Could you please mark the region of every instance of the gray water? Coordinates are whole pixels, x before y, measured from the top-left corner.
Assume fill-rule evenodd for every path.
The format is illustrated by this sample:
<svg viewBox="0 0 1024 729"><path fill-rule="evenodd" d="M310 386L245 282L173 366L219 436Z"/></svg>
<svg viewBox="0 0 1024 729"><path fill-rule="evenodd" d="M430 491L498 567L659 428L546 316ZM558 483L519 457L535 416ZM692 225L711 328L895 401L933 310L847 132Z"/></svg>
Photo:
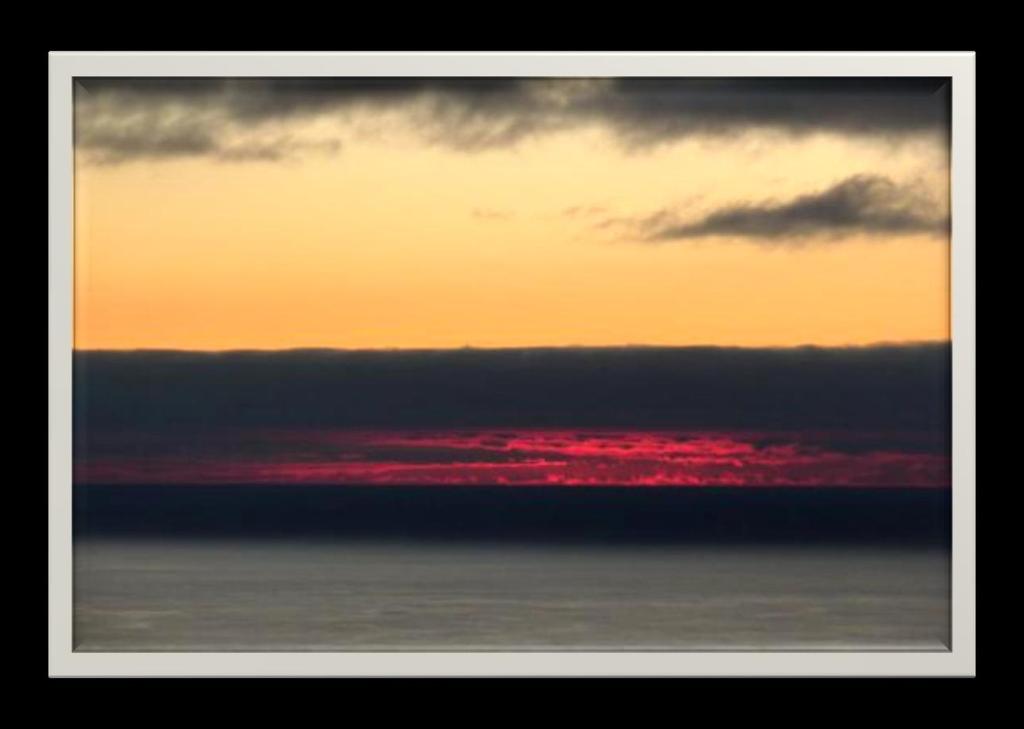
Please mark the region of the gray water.
<svg viewBox="0 0 1024 729"><path fill-rule="evenodd" d="M633 547L503 546L131 540L92 540L76 543L74 636L77 651L527 650L655 649L946 649L949 641L949 556L945 549Z"/></svg>

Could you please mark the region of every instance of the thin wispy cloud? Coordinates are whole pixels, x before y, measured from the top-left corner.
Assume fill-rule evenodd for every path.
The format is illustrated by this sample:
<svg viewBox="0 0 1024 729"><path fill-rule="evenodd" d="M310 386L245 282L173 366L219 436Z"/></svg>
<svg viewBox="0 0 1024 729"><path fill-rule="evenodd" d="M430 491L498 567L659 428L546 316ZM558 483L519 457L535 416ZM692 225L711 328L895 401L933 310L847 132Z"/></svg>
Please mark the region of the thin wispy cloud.
<svg viewBox="0 0 1024 729"><path fill-rule="evenodd" d="M738 238L761 242L767 245L802 245L811 242L837 241L854 235L891 236L911 234L944 235L948 232L949 220L945 207L919 185L897 183L880 175L854 175L826 188L781 201L740 202L716 208L693 220L682 220L676 211L667 208L639 218L611 218L600 221L599 226L625 229L627 234L648 242L665 242L709 238Z"/></svg>
<svg viewBox="0 0 1024 729"><path fill-rule="evenodd" d="M473 217L480 220L497 221L506 221L512 219L514 215L513 211L508 210L489 208L474 208L471 213Z"/></svg>

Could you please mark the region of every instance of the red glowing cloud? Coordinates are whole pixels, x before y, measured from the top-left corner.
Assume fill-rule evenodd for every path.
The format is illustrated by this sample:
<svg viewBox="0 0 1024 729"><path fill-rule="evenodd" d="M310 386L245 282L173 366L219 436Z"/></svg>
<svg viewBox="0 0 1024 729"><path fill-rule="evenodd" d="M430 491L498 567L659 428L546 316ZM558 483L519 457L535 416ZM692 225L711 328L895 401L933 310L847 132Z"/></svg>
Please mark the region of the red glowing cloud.
<svg viewBox="0 0 1024 729"><path fill-rule="evenodd" d="M906 434L820 433L769 433L514 429L477 430L325 431L252 431L184 436L108 435L97 440L75 463L75 483L170 484L245 483L249 484L512 485L649 486L893 486L946 487L950 484L950 458L941 448Z"/></svg>

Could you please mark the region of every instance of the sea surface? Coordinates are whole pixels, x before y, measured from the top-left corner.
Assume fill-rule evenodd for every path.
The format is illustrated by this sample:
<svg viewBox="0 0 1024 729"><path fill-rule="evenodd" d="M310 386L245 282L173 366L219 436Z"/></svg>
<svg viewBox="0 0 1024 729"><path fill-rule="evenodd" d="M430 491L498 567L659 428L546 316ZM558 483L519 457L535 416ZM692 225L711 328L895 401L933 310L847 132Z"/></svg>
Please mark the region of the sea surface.
<svg viewBox="0 0 1024 729"><path fill-rule="evenodd" d="M737 649L946 649L950 639L950 492L944 489L890 488L789 488L361 487L179 484L175 485L83 485L75 487L74 640L77 651L157 651Z"/></svg>
<svg viewBox="0 0 1024 729"><path fill-rule="evenodd" d="M773 546L504 544L280 539L128 538L87 537L76 540L74 642L79 651L225 651L709 649L947 649L949 641L949 550L932 546Z"/></svg>

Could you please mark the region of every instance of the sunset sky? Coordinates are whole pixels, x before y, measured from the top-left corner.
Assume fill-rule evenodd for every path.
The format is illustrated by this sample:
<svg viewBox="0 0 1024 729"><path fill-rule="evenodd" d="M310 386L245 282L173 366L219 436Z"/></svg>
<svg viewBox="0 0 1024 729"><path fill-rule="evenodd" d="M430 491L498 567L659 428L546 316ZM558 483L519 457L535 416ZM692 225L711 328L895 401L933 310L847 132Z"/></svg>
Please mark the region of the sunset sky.
<svg viewBox="0 0 1024 729"><path fill-rule="evenodd" d="M76 84L75 257L75 346L79 349L441 348L635 344L777 346L948 340L948 87L940 80L477 79L235 79L79 79Z"/></svg>
<svg viewBox="0 0 1024 729"><path fill-rule="evenodd" d="M99 484L334 484L949 487L949 85L943 79L321 79L78 79L75 91L75 212L76 482Z"/></svg>

